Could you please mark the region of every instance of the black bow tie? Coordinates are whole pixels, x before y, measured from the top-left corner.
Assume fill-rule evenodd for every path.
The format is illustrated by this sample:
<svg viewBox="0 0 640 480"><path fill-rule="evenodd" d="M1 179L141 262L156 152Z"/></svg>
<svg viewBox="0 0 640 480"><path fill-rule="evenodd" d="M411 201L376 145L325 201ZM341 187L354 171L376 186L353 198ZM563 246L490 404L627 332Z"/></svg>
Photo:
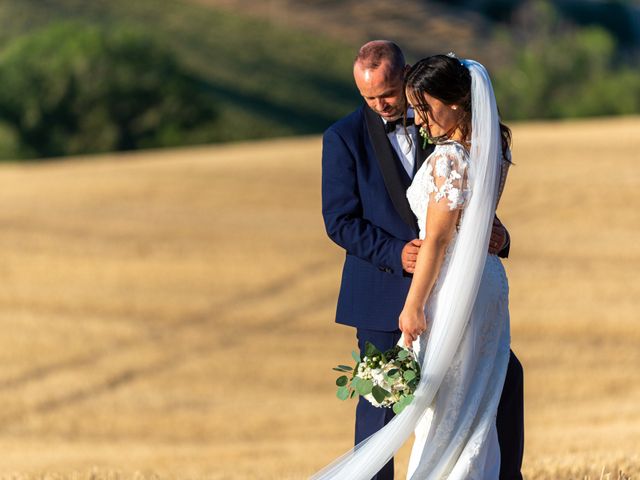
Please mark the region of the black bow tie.
<svg viewBox="0 0 640 480"><path fill-rule="evenodd" d="M392 121L387 121L384 126L385 130L387 134L395 131L397 127L404 127L404 118L400 117L399 119ZM406 127L410 127L410 126L414 125L414 116L406 119Z"/></svg>

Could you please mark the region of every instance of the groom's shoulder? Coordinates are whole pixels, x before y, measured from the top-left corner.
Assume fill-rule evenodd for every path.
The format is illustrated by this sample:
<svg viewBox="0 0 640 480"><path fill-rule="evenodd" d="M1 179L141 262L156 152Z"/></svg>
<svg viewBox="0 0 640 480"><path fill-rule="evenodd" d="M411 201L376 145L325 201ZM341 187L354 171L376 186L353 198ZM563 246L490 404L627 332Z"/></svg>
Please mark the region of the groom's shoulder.
<svg viewBox="0 0 640 480"><path fill-rule="evenodd" d="M342 136L347 135L351 135L362 130L364 123L364 107L362 106L335 122L325 131L325 135L330 132L338 134Z"/></svg>

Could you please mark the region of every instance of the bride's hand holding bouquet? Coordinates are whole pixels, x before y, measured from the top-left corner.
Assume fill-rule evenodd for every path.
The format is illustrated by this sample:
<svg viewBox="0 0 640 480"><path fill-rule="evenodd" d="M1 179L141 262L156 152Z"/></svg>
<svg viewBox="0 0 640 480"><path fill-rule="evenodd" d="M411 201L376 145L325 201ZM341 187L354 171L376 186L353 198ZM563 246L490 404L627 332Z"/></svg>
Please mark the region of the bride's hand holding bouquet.
<svg viewBox="0 0 640 480"><path fill-rule="evenodd" d="M399 317L399 327L404 336L404 344L410 348L414 341L426 330L427 326L424 309L424 305L413 305L407 301Z"/></svg>

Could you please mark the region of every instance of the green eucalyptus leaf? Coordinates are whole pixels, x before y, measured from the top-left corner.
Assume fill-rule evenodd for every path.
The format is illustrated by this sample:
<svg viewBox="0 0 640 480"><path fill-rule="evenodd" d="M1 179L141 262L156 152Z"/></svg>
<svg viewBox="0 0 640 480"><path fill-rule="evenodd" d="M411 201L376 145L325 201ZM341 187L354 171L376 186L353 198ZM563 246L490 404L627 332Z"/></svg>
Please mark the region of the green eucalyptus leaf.
<svg viewBox="0 0 640 480"><path fill-rule="evenodd" d="M390 395L390 392L377 385L372 387L372 394L374 398L378 403L382 403L386 397Z"/></svg>
<svg viewBox="0 0 640 480"><path fill-rule="evenodd" d="M365 353L368 358L371 358L375 356L380 356L380 351L371 343L367 341L365 344Z"/></svg>
<svg viewBox="0 0 640 480"><path fill-rule="evenodd" d="M412 394L401 396L400 400L393 405L393 409L394 413L398 414L407 406L411 403L414 397Z"/></svg>
<svg viewBox="0 0 640 480"><path fill-rule="evenodd" d="M356 351L352 351L352 358L358 363L362 362L361 361L361 359L359 355Z"/></svg>
<svg viewBox="0 0 640 480"><path fill-rule="evenodd" d="M349 396L349 390L346 386L342 386L337 389L336 397L340 399L341 400L346 400Z"/></svg>
<svg viewBox="0 0 640 480"><path fill-rule="evenodd" d="M409 352L408 351L403 349L404 350L399 351L397 356L399 360L404 360L409 356Z"/></svg>
<svg viewBox="0 0 640 480"><path fill-rule="evenodd" d="M340 387L347 385L348 381L348 380L347 376L343 376L345 375L338 377L336 380L336 385Z"/></svg>
<svg viewBox="0 0 640 480"><path fill-rule="evenodd" d="M416 378L416 373L412 370L408 370L404 372L403 376L405 380L409 382L410 381Z"/></svg>
<svg viewBox="0 0 640 480"><path fill-rule="evenodd" d="M338 366L333 368L334 371L343 372L350 372L354 369L345 365L340 365Z"/></svg>
<svg viewBox="0 0 640 480"><path fill-rule="evenodd" d="M358 383L357 388L358 393L363 396L368 395L372 390L373 386L373 382L369 379L365 380L363 380Z"/></svg>

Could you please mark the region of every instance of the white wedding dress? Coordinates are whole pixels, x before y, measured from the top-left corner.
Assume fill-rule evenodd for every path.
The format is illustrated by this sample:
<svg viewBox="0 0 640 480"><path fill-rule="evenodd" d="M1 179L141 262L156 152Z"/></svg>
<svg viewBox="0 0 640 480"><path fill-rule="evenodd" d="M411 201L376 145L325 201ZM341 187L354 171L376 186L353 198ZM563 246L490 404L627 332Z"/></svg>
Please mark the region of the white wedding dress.
<svg viewBox="0 0 640 480"><path fill-rule="evenodd" d="M420 420L415 431L415 439L410 459L407 479L498 479L500 458L495 418L508 363L510 345L507 278L500 260L496 255L487 255L477 297L459 347L437 393L433 403ZM410 205L418 220L421 240L425 238L425 227L429 208L461 209L464 216L465 199L470 195L465 182L470 156L461 144L450 141L437 146L416 174L407 194ZM440 284L439 280L434 287L425 309L428 322L437 307ZM433 324L429 321L427 331L413 344L422 364L424 350ZM454 235L438 277L440 281L445 277L456 239ZM431 193L437 203L429 202Z"/></svg>

